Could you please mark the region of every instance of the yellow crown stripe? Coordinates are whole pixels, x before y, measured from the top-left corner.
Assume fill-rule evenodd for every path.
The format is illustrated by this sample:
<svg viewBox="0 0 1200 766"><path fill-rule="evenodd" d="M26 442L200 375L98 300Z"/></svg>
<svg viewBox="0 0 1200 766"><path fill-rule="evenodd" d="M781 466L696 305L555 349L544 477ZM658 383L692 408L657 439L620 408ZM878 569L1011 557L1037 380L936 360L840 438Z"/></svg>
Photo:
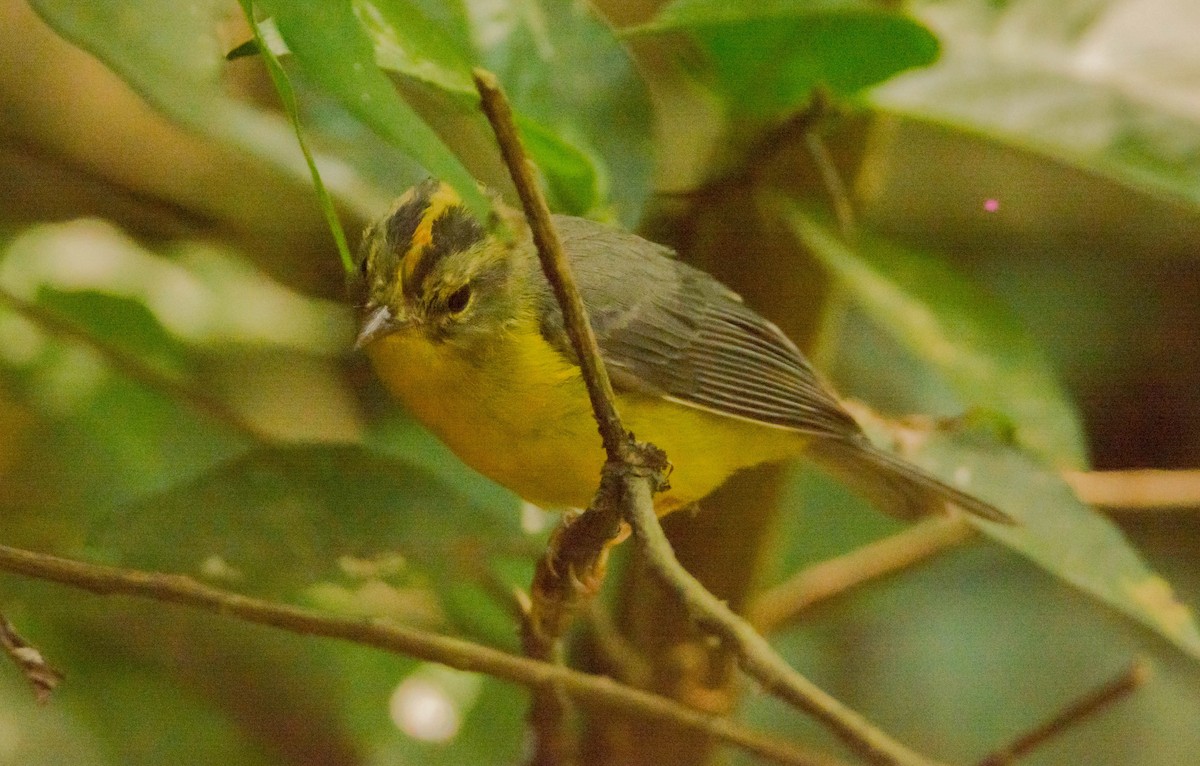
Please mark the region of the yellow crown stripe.
<svg viewBox="0 0 1200 766"><path fill-rule="evenodd" d="M410 281L427 248L432 241L433 223L449 209L463 204L462 199L453 188L444 183L439 183L437 188L430 197L424 213L413 234L410 246L404 257L404 282Z"/></svg>

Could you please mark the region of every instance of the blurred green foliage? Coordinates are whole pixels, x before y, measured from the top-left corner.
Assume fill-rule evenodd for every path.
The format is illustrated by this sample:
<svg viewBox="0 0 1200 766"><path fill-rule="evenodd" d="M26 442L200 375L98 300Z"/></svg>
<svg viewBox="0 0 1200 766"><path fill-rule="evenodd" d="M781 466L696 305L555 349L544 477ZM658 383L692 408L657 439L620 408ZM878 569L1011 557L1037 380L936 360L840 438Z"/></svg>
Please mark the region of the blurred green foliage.
<svg viewBox="0 0 1200 766"><path fill-rule="evenodd" d="M1174 32L1200 20L1185 0L919 1L907 12L865 0L625 4L511 0L351 0L318 5L278 0L253 5L296 91L300 122L340 217L352 233L426 173L510 192L470 83L470 66L485 66L501 76L556 209L637 225L648 220L687 257L765 287L796 286L807 302L767 301L757 308L814 341L811 352L841 391L892 417L918 412L957 420L921 430L914 459L945 476L960 478L1023 522L810 610L775 643L797 667L908 744L948 761L967 762L1041 720L1140 654L1150 657L1155 677L1129 700L1058 738L1029 763L1183 764L1200 746L1196 623L1198 532L1194 511L1115 524L1077 502L1055 472L1065 466L1195 466L1200 460L1195 250L1200 228L1194 38ZM0 542L139 568L179 572L246 593L352 615L387 617L516 651L511 589L527 587L551 519L477 475L390 403L352 346L353 316L303 161L259 57L223 58L252 35L236 3L75 2L13 2L0 43L14 58L0 82L9 117L0 139L0 461ZM287 635L166 606L95 597L0 574L0 610L68 676L49 708L37 709L15 670L0 665L0 764L288 764L517 763L522 756L526 693L506 684L352 646ZM760 587L898 529L827 479L797 466L781 482L779 510L744 562ZM753 693L736 714L757 728L837 748L811 721ZM814 134L826 145L859 215L852 244L824 223L831 192L810 152ZM721 548L748 520L724 515L706 544ZM620 568L607 585L613 604L637 601ZM872 437L893 438L892 424L870 416ZM743 245L727 251L703 227L708 224ZM814 91L833 106L813 111Z"/></svg>

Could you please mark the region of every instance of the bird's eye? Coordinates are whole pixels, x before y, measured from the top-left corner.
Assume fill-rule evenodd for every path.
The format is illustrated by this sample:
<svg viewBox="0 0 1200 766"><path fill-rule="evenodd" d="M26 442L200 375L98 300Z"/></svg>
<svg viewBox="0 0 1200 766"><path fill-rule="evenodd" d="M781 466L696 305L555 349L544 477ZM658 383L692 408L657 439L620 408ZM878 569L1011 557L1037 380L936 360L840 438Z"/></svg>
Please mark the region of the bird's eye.
<svg viewBox="0 0 1200 766"><path fill-rule="evenodd" d="M448 297L446 303L447 310L452 314L459 314L463 312L469 304L471 297L471 290L469 285L463 285Z"/></svg>

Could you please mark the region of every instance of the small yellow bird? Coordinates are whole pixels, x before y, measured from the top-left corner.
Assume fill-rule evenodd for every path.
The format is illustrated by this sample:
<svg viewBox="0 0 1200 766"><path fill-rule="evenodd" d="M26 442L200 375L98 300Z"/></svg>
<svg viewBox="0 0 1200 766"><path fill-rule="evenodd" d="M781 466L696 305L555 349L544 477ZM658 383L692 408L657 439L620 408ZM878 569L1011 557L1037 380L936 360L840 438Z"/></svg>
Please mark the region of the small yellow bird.
<svg viewBox="0 0 1200 766"><path fill-rule="evenodd" d="M363 237L356 290L363 316L357 346L366 350L383 382L408 410L470 466L528 500L544 507L587 507L594 494L605 457L582 378L556 302L522 217L499 204L496 208L516 234L499 238L467 209L451 187L430 179L410 189ZM743 304L739 296L705 273L675 260L670 250L623 231L573 216L553 217L592 323L626 429L665 450L674 467L670 489L655 498L660 516L700 500L740 469L804 455L885 510L905 519L944 509L947 501L992 521L1011 522L1001 511L874 446L819 379L798 349L777 327Z"/></svg>

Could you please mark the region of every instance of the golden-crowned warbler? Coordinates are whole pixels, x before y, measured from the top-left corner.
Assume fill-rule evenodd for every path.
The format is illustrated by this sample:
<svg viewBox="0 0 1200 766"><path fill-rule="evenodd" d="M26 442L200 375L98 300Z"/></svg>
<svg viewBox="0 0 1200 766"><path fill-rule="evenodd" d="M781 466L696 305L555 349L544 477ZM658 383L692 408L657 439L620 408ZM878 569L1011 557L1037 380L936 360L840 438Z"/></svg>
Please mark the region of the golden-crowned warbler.
<svg viewBox="0 0 1200 766"><path fill-rule="evenodd" d="M479 221L450 187L430 179L405 192L386 217L367 229L360 255L359 296L363 317L357 346L365 348L383 382L408 410L472 467L530 501L545 507L586 507L593 496L605 457L585 387L558 307L522 218L499 205L510 234L498 237L495 221ZM804 455L885 510L903 518L942 510L948 501L978 516L1007 522L1001 511L871 444L788 337L714 278L673 258L672 251L632 234L580 218L555 215L554 222L577 281L617 396L617 408L628 430L664 449L673 465L669 489L655 498L659 515L699 501L740 468Z"/></svg>

